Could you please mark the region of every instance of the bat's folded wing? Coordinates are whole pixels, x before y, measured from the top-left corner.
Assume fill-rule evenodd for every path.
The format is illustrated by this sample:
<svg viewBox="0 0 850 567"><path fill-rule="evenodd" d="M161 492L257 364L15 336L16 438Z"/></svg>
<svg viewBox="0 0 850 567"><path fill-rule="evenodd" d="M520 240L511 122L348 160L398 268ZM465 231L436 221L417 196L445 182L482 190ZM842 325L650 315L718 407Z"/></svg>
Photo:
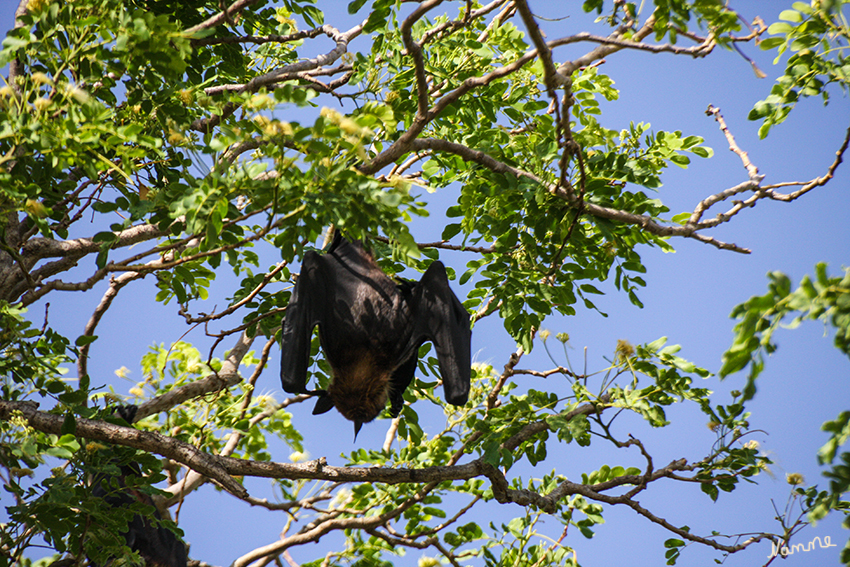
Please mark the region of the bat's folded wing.
<svg viewBox="0 0 850 567"><path fill-rule="evenodd" d="M443 381L445 401L459 407L468 401L471 372L471 339L470 318L468 313L450 288L444 265L436 260L430 266L414 289L412 302L414 310L416 344L429 340L433 342L436 350Z"/></svg>
<svg viewBox="0 0 850 567"><path fill-rule="evenodd" d="M281 343L281 384L286 392L296 394L309 393L306 387L312 332L316 325L321 323L327 299L327 282L322 273L323 256L311 251L306 253L303 259L301 273L295 285L286 313L283 325Z"/></svg>

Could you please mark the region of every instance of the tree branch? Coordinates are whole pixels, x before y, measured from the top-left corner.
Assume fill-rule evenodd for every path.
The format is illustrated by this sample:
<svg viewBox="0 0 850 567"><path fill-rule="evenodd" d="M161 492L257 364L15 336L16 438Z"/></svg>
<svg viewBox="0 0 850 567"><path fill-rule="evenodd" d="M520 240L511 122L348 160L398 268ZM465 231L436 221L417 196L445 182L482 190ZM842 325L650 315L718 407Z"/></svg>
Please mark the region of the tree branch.
<svg viewBox="0 0 850 567"><path fill-rule="evenodd" d="M47 258L62 258L46 264L25 275L18 267L18 273L0 274L0 280L8 282L1 297L12 303L24 294L26 306L53 289L63 288L59 283L43 291L49 283L36 290L27 281L32 281L37 287L46 278L74 267L80 259L87 255L98 252L101 244L89 238L82 238L62 241L49 238L34 238L23 244L20 254L26 270L31 270L38 262ZM140 224L117 233L113 247L119 248L162 237L167 233L160 230L156 225ZM104 271L96 281L106 276ZM4 267L1 271L7 271L11 268ZM62 282L64 286L75 285Z"/></svg>
<svg viewBox="0 0 850 567"><path fill-rule="evenodd" d="M234 480L217 459L201 451L194 446L160 434L88 419L77 417L74 435L78 437L122 445L162 455L198 471L214 480L229 492L239 498L246 498L248 494L244 487ZM32 402L12 402L0 401L0 419L8 421L16 414L21 414L27 421L28 425L39 431L58 435L62 433L64 417L36 410L39 404Z"/></svg>
<svg viewBox="0 0 850 567"><path fill-rule="evenodd" d="M230 351L228 357L223 361L221 370L195 382L178 387L139 406L135 421L138 421L150 415L165 411L187 400L203 395L230 387L240 382L242 378L238 371L242 359L248 351L254 339L243 332L236 344Z"/></svg>
<svg viewBox="0 0 850 567"><path fill-rule="evenodd" d="M480 151L446 140L432 138L416 139L410 145L412 150L431 149L455 154L466 160L477 163L493 171L527 179L539 184L571 206L576 208L581 203L586 214L626 224L639 226L646 231L657 236L676 236L692 238L719 248L749 254L750 250L700 234L696 226L662 225L650 217L579 200L577 196L560 187L549 184L533 174L505 164Z"/></svg>
<svg viewBox="0 0 850 567"><path fill-rule="evenodd" d="M190 36L200 31L214 27L221 24L222 22L231 21L233 15L238 13L247 7L259 1L260 0L237 0L225 10L209 18L203 22L184 31L184 33Z"/></svg>
<svg viewBox="0 0 850 567"><path fill-rule="evenodd" d="M430 10L440 4L443 0L427 0L419 5L402 23L400 30L407 53L412 58L417 87L417 106L416 119L423 119L427 116L429 104L428 97L428 86L421 46L412 39L412 26Z"/></svg>
<svg viewBox="0 0 850 567"><path fill-rule="evenodd" d="M242 85L236 85L225 88L219 87L213 89L228 90L238 92L255 92L260 89L288 79L294 74L328 65L340 58L347 50L348 43L362 32L363 23L343 33L329 25L325 25L320 28L322 32L336 42L336 47L327 53L310 59L303 59L270 72L253 78L249 82ZM220 114L207 118L195 120L191 125L191 129L204 133L211 132L221 121L237 110L238 105L231 103L227 103Z"/></svg>
<svg viewBox="0 0 850 567"><path fill-rule="evenodd" d="M842 144L836 152L836 157L832 164L829 166L825 175L814 179L806 183L794 183L803 185L803 187L797 191L787 194L778 193L772 190L783 186L792 185L789 183L783 184L767 185L762 188L767 191L767 196L771 199L785 202L789 202L794 200L813 189L824 185L833 178L835 170L843 161L843 156L847 149L850 142L850 127L849 127Z"/></svg>

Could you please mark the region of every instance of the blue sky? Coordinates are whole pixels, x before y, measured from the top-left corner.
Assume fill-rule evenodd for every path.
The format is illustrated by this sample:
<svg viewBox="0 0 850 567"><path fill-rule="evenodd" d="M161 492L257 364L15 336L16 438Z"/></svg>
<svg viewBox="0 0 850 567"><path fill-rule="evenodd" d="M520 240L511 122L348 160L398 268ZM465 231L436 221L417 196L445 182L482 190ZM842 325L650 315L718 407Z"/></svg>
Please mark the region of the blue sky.
<svg viewBox="0 0 850 567"><path fill-rule="evenodd" d="M587 347L588 368L604 368L619 338L641 344L667 335L670 343L683 345L679 355L715 372L732 339L731 308L753 295L765 294L768 271L785 271L795 284L819 262L828 262L832 276L848 263L850 246L850 165L844 164L830 183L792 203L762 202L710 234L752 249L752 255L741 255L689 240L671 240L675 254L647 248L640 251L647 268L647 287L639 293L645 309L635 308L610 285L601 287L609 294L594 300L607 317L582 309L574 318L550 317L544 327L571 335L570 360L579 365ZM737 54L718 49L705 59L623 52L610 57L599 71L610 76L621 93L618 102L602 104L602 124L611 129L627 128L630 121L651 123L654 130L681 130L685 135L701 135L716 153L710 160L694 158L688 170L669 169L657 194L674 213L689 211L704 197L746 180L746 173L713 119L704 114L709 103L719 107L739 145L770 182L812 179L825 173L850 124L847 99L838 91L827 108L818 100L806 100L765 140L758 140L758 125L745 118L755 102L766 97L781 67L772 65L773 55L748 44L743 49L769 76L759 81L748 63ZM641 497L641 504L678 525L688 524L694 533L778 531L771 502L782 508L789 492L785 473L802 472L807 482L825 484L814 456L826 439L819 426L850 406L849 360L833 348L831 333L817 322L777 334L779 349L767 362L756 399L749 405L752 427L768 433L754 436L775 462L775 478L761 474L758 486L745 485L714 503L695 486L658 482ZM114 370L126 365L133 381L141 378L138 362L150 345L176 341L188 330L174 307L155 304L152 277L122 292L100 326L89 369L94 381L112 381L119 392L127 392L132 384L115 379ZM181 508L181 525L192 545L190 556L215 564L229 564L236 556L276 539L285 520L281 515L252 509L205 486ZM629 510L608 509L592 541L571 530L565 542L575 548L581 565L663 564L663 541L672 535ZM623 419L619 432L641 438L659 466L682 456L692 461L706 454L714 439L701 412L682 407L669 410L672 426L654 431L637 419ZM353 445L350 424L335 412L311 417L312 403L293 409L296 425L308 432L306 448L312 457L327 456L329 464L342 464L339 454L358 447L380 448L388 421L366 425ZM596 441L589 449L569 444L535 470L518 467L510 475L541 476L554 468L572 480L604 464L643 465L637 450L614 452ZM103 292L103 285L87 294L51 295L51 325L71 338L78 336ZM501 369L516 346L493 315L477 323L473 336L473 357ZM832 565L849 534L835 517L802 531L797 542L829 536L838 547L791 556L788 565ZM443 230L440 212L457 200L457 188L447 188L430 197L433 216L410 225L416 240L433 241ZM770 23L790 1L735 1L735 8L749 20L758 14ZM587 17L574 17L544 25L549 39L588 29ZM764 564L771 544L761 543L726 561L731 566ZM319 1L328 22L342 29L352 22L343 2ZM522 509L493 503L477 507L480 521L509 520ZM700 384L718 392L718 402L728 402L728 391L740 387L744 376L734 376L721 383L715 376ZM236 281L222 268L209 303L222 306ZM703 565L721 556L695 545L685 550L680 565ZM279 355L275 351L259 390L283 396L276 378ZM552 367L539 343L518 366L541 370ZM314 558L323 545L290 550L298 563ZM558 16L558 3L532 2L539 15ZM205 351L209 344L200 327L184 337ZM8 1L0 4L0 22L10 28L14 6ZM269 492L267 481L251 480L247 486L256 497ZM583 43L555 53L559 61L589 48ZM517 377L521 388L547 388L541 379ZM460 269L466 259L460 254L443 254L444 261ZM556 540L562 529L552 519L544 529ZM368 38L360 36L349 49L367 50ZM44 306L39 304L29 310L34 320L42 321ZM397 565L414 565L420 554L413 551ZM426 431L437 431L443 424L436 415L433 423L424 422ZM283 446L274 459L286 461L289 453ZM462 299L467 290L453 284Z"/></svg>

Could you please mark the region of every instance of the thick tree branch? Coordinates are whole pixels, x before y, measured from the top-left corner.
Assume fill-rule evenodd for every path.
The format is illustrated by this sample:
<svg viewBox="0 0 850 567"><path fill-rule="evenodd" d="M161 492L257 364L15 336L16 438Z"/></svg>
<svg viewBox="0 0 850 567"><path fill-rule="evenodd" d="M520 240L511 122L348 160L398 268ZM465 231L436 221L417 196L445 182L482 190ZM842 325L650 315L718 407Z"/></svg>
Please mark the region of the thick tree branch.
<svg viewBox="0 0 850 567"><path fill-rule="evenodd" d="M41 237L30 240L23 245L20 255L27 270L31 270L39 261L49 258L62 258L59 260L48 263L30 272L29 276L37 285L46 278L69 269L76 265L79 260L85 256L99 251L101 244L90 238L82 238L64 241ZM114 248L125 247L164 236L168 232L161 231L157 226L148 224L139 224L115 234ZM2 299L12 302L21 296L29 287L19 269L17 273L0 273L0 281L5 282ZM11 269L4 267L3 272Z"/></svg>
<svg viewBox="0 0 850 567"><path fill-rule="evenodd" d="M17 90L17 78L23 74L23 66L21 62L17 57L9 63L9 75L7 81L7 83ZM20 18L27 13L27 9L29 2L28 0L20 0L14 15L15 20L14 25L15 29L23 26L23 23Z"/></svg>
<svg viewBox="0 0 850 567"><path fill-rule="evenodd" d="M570 81L569 75L566 76L559 74L552 59L552 51L546 44L541 31L535 20L530 8L526 0L514 0L514 4L522 19L536 49L544 68L544 82L548 91L553 97L555 89Z"/></svg>
<svg viewBox="0 0 850 567"><path fill-rule="evenodd" d="M234 476L252 476L268 478L315 479L339 482L382 482L390 484L407 483L437 483L450 480L465 480L480 476L493 475L481 458L459 466L455 464L462 453L455 456L448 465L417 469L340 467L328 466L324 459L298 464L252 461L204 454L191 445L159 434L87 419L77 418L76 436L128 446L165 456L183 464L225 485L220 478L222 471ZM0 403L0 419L9 420L20 410L33 428L48 433L60 433L64 417L37 410L38 405L33 402L4 402ZM540 422L519 433L525 439L546 429L545 422ZM586 404L568 413L572 416L597 411L596 404ZM153 412L154 402L139 406L136 421ZM167 403L174 405L175 398L167 394L156 399L157 412ZM511 438L502 443L505 448L515 447L518 442ZM242 498L245 493L231 491ZM204 455L202 459L196 453Z"/></svg>
<svg viewBox="0 0 850 567"><path fill-rule="evenodd" d="M84 281L70 283L60 280L52 280L25 293L21 299L22 305L29 305L54 290L71 291L84 291L90 289L110 273L119 272L132 272L142 274L168 269L242 247L249 243L259 240L275 229L284 221L283 217L261 229L253 235L233 243L169 261L157 262L150 262L146 264L131 264L136 260L157 253L167 253L174 250L197 245L197 235L191 235L167 246L156 246L144 252L118 262L110 262L97 270ZM61 265L64 270L71 269L79 259L75 254L66 258L47 265L55 267ZM266 210L273 205L269 205L264 208L230 221L226 225L234 224ZM88 254L100 249L87 247L84 252ZM32 273L44 277L40 269ZM85 242L91 239L78 239Z"/></svg>
<svg viewBox="0 0 850 567"><path fill-rule="evenodd" d="M157 434L78 417L75 434L81 437L128 446L163 455L215 480L240 498L249 498L245 490L228 475L299 479L319 479L337 482L428 483L419 493L391 512L382 515L357 518L333 517L269 546L257 549L236 562L242 566L257 558L279 554L290 547L311 541L334 529L373 529L397 517L407 508L435 488L438 483L450 480L463 480L484 476L490 480L495 498L499 503L513 503L523 506L533 506L550 513L555 513L564 498L576 494L604 503L627 505L643 516L689 541L698 542L728 553L737 552L770 535L764 533L735 546L722 545L711 539L692 534L655 515L641 506L627 494L618 496L603 494L612 489L627 485L644 486L648 483L665 478L673 478L676 471L693 470L695 466L682 459L673 462L662 469L639 475L627 475L592 485L564 481L548 495L525 489L511 489L503 473L483 461L483 457L462 465L455 464L458 458L453 458L448 465L416 469L340 467L327 466L324 458L301 464L250 461L204 454L191 445ZM19 411L31 427L49 433L60 433L64 417L39 411L34 402L0 402L0 419L9 420ZM520 443L549 428L544 420L527 426L502 444L503 450L514 450ZM567 419L604 410L605 395L598 404L584 404L566 414Z"/></svg>
<svg viewBox="0 0 850 567"><path fill-rule="evenodd" d="M199 450L194 446L154 432L141 431L131 427L125 427L104 422L77 417L74 435L83 438L117 444L156 453L181 463L208 476L237 497L242 498L249 496L245 488L233 479L217 459ZM0 418L7 421L13 418L16 413L20 413L31 427L42 432L60 435L65 421L63 416L37 411L38 404L31 402L10 402L0 401Z"/></svg>
<svg viewBox="0 0 850 567"><path fill-rule="evenodd" d="M417 88L417 111L416 116L423 119L427 116L429 104L428 97L428 85L425 70L425 65L421 47L412 37L412 26L430 10L440 4L443 0L429 0L422 3L402 22L401 29L402 37L407 53L412 58L415 73Z"/></svg>

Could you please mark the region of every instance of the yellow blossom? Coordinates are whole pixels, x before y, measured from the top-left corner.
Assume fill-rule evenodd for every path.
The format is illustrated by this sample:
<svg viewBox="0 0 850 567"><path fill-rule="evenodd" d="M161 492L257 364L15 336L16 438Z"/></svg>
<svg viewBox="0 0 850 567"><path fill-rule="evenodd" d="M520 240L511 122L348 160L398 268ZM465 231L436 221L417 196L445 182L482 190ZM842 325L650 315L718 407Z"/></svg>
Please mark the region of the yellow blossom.
<svg viewBox="0 0 850 567"><path fill-rule="evenodd" d="M368 157L368 155L366 152L365 148L361 145L358 144L355 148L355 153L359 159L363 161L367 161Z"/></svg>
<svg viewBox="0 0 850 567"><path fill-rule="evenodd" d="M328 107L323 107L320 112L320 116L333 123L339 124L343 116L337 111Z"/></svg>
<svg viewBox="0 0 850 567"><path fill-rule="evenodd" d="M627 341L623 339L619 339L617 342L617 346L615 350L617 361L623 362L630 358L634 356L635 350L633 346Z"/></svg>
<svg viewBox="0 0 850 567"><path fill-rule="evenodd" d="M391 175L388 179L390 186L394 188L402 191L406 193L409 191L411 184L408 180L401 176L397 175Z"/></svg>
<svg viewBox="0 0 850 567"><path fill-rule="evenodd" d="M280 24L289 26L293 33L298 30L296 21L291 17L291 13L284 8L278 8L276 11L275 20Z"/></svg>
<svg viewBox="0 0 850 567"><path fill-rule="evenodd" d="M289 457L290 461L294 463L299 463L297 462L305 461L309 459L309 454L305 452L297 451L291 453Z"/></svg>
<svg viewBox="0 0 850 567"><path fill-rule="evenodd" d="M185 136L181 133L174 130L170 130L167 140L170 144L175 145L181 145L186 140Z"/></svg>
<svg viewBox="0 0 850 567"><path fill-rule="evenodd" d="M27 11L34 14L39 12L50 4L50 0L28 0L27 5Z"/></svg>
<svg viewBox="0 0 850 567"><path fill-rule="evenodd" d="M34 429L30 427L28 422L26 418L20 410L14 410L9 420L9 423L14 426L23 429L25 433L29 434L34 432Z"/></svg>
<svg viewBox="0 0 850 567"><path fill-rule="evenodd" d="M85 90L78 87L74 87L69 85L65 85L64 90L66 96L73 98L76 102L80 104L84 104L88 102L90 98L88 94Z"/></svg>
<svg viewBox="0 0 850 567"><path fill-rule="evenodd" d="M804 483L804 478L802 474L798 473L790 473L786 475L786 480L790 485L795 486L800 485Z"/></svg>
<svg viewBox="0 0 850 567"><path fill-rule="evenodd" d="M29 216L43 219L43 218L47 217L50 211L44 204L37 200L33 199L27 199L24 206L24 210Z"/></svg>
<svg viewBox="0 0 850 567"><path fill-rule="evenodd" d="M41 72L36 72L31 75L32 81L39 84L43 84L52 85L53 82L45 73Z"/></svg>
<svg viewBox="0 0 850 567"><path fill-rule="evenodd" d="M33 104L38 111L43 111L50 107L51 101L47 98L42 97L35 100Z"/></svg>
<svg viewBox="0 0 850 567"><path fill-rule="evenodd" d="M492 372L492 366L481 362L473 362L471 365L472 370L474 370L477 374L484 375L490 375Z"/></svg>
<svg viewBox="0 0 850 567"><path fill-rule="evenodd" d="M342 506L350 499L351 495L351 491L347 488L339 489L331 502L329 506L331 510Z"/></svg>
<svg viewBox="0 0 850 567"><path fill-rule="evenodd" d="M194 102L194 94L191 90L187 89L181 89L179 92L179 97L182 103L188 106Z"/></svg>
<svg viewBox="0 0 850 567"><path fill-rule="evenodd" d="M360 126L354 121L346 117L342 117L339 121L339 125L342 130L346 133L352 135L362 135L362 130Z"/></svg>
<svg viewBox="0 0 850 567"><path fill-rule="evenodd" d="M245 104L245 108L257 110L274 108L275 104L275 100L266 93L259 93L253 95Z"/></svg>

